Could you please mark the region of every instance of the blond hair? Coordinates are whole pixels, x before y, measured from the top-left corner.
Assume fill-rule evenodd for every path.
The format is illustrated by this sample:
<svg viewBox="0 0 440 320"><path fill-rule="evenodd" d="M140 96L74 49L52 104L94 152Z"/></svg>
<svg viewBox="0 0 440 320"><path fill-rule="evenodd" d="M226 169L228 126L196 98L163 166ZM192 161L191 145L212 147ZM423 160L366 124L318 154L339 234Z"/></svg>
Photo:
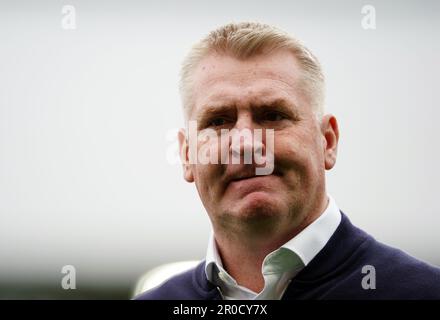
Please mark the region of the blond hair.
<svg viewBox="0 0 440 320"><path fill-rule="evenodd" d="M180 78L180 91L184 112L185 120L188 120L190 112L193 108L192 85L192 74L201 60L210 54L214 53L219 54L229 54L238 59L244 59L261 54L267 54L275 50L286 49L292 52L299 63L300 67L303 72L301 76L301 88L307 96L318 118L322 116L324 111L325 87L325 81L319 61L301 42L275 27L264 24L252 22L243 22L241 23L233 23L222 26L212 31L204 38L194 45L184 60L182 66Z"/></svg>

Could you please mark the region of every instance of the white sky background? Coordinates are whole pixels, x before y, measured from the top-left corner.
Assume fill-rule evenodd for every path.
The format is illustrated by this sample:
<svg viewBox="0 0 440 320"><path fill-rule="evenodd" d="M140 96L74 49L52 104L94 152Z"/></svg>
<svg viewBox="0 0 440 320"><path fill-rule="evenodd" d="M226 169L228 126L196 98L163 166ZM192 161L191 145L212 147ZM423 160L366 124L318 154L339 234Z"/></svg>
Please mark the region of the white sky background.
<svg viewBox="0 0 440 320"><path fill-rule="evenodd" d="M253 20L273 24L299 37L321 59L327 79L327 109L338 117L341 131L339 155L336 167L329 175L329 190L341 208L354 223L385 243L398 247L421 259L440 265L440 207L437 184L440 178L440 157L437 124L439 120L438 94L440 90L440 5L435 1L331 1L220 1L159 1L155 4L141 1L0 1L0 279L60 279L61 266L71 264L77 268L77 277L97 282L132 280L149 268L165 262L204 258L210 227L209 221L194 187L183 180L180 166L167 163L166 152L173 143L167 140L167 132L182 125L182 119L177 85L180 62L191 44L219 25L233 21ZM366 3L376 7L377 30L363 30L361 9ZM62 6L66 4L75 5L77 30L61 29Z"/></svg>

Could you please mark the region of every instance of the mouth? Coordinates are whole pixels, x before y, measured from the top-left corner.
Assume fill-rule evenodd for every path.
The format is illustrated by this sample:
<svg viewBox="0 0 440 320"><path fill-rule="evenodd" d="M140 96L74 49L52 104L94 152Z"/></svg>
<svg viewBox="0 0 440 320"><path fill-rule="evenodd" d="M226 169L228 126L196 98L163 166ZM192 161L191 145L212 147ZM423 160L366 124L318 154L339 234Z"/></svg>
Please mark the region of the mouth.
<svg viewBox="0 0 440 320"><path fill-rule="evenodd" d="M279 178L274 173L269 175L256 175L234 178L227 184L226 189L229 194L233 197L242 199L247 196L251 194L266 194L266 196L275 192L280 189Z"/></svg>
<svg viewBox="0 0 440 320"><path fill-rule="evenodd" d="M229 182L234 182L238 181L251 179L256 178L261 178L273 176L277 176L280 177L281 175L279 172L275 171L274 170L271 174L265 175L247 174L238 175L230 179L229 178Z"/></svg>
<svg viewBox="0 0 440 320"><path fill-rule="evenodd" d="M272 193L280 188L280 179L283 175L283 172L276 166L271 173L266 175L257 173L256 167L251 165L235 165L233 166L228 166L226 170L226 175L223 181L223 191L235 196L241 197L246 194L254 192L265 191Z"/></svg>
<svg viewBox="0 0 440 320"><path fill-rule="evenodd" d="M273 171L272 174L266 175L258 175L252 174L244 175L240 175L236 177L229 179L229 180L226 185L226 189L228 186L235 187L253 186L255 187L259 186L263 188L267 187L274 178L278 178L281 177L281 173Z"/></svg>
<svg viewBox="0 0 440 320"><path fill-rule="evenodd" d="M238 178L231 179L230 182L230 183L246 180L248 180L260 177L266 177L263 175L259 176L255 175L254 176L250 176Z"/></svg>

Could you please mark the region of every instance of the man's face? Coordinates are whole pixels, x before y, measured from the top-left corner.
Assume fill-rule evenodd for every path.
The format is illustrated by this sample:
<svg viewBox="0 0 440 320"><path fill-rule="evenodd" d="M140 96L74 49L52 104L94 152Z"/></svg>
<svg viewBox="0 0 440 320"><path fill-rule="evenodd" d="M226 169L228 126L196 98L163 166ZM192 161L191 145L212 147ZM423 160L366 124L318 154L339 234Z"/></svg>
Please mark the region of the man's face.
<svg viewBox="0 0 440 320"><path fill-rule="evenodd" d="M255 130L262 129L264 138L266 129L272 129L274 136L273 146L268 146L268 141L263 138L260 147L264 149L271 148L274 158L274 171L269 175L255 176L256 164L233 164L229 163L207 164L184 164L184 178L190 182L195 182L198 192L216 231L229 230L236 232L243 232L259 230L262 234L266 232L287 232L304 223L309 214L322 211L325 207L325 169L330 169L335 164L338 133L336 118L327 115L321 120L317 120L308 98L301 89L301 71L294 55L286 50L281 50L267 55L260 55L244 60L239 60L230 56L213 54L203 59L197 67L193 75L194 85L194 107L189 116L189 120L196 120L198 134L209 128L217 131L220 138L221 129ZM188 160L188 150L187 137L181 130L179 137L182 155ZM230 151L232 141L228 139L221 147ZM198 141L198 149L203 148L205 143L214 143L210 141ZM243 143L241 147L242 153L245 148L252 147Z"/></svg>

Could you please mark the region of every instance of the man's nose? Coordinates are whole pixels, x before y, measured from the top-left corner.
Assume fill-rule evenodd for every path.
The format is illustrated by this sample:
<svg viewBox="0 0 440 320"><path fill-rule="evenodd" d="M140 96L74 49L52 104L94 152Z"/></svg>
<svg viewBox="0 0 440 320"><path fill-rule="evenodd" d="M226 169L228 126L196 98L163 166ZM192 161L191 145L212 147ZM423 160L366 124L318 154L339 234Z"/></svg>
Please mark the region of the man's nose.
<svg viewBox="0 0 440 320"><path fill-rule="evenodd" d="M235 164L241 163L252 164L252 155L262 155L265 149L262 129L256 125L251 115L246 114L238 118L236 124L230 133L231 137L229 143L230 154L232 155L232 163ZM241 161L242 157L244 161Z"/></svg>
<svg viewBox="0 0 440 320"><path fill-rule="evenodd" d="M251 130L256 127L252 114L249 112L241 112L237 117L237 119L234 127L239 130L243 129L247 129Z"/></svg>

